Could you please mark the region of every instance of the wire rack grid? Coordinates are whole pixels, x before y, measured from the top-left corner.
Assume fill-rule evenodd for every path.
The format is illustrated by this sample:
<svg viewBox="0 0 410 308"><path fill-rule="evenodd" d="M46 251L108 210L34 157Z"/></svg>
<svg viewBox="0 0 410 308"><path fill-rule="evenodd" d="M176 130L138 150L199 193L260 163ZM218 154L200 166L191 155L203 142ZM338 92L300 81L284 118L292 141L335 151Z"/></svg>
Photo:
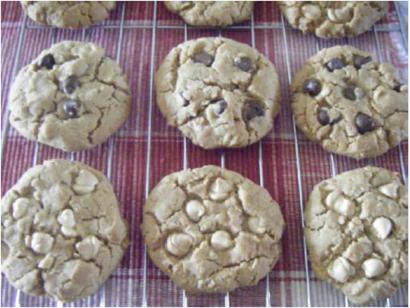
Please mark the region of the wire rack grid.
<svg viewBox="0 0 410 308"><path fill-rule="evenodd" d="M139 236L132 236L131 246L121 266L96 294L78 302L65 304L41 297L31 297L11 287L2 275L2 306L185 306L350 306L348 299L327 284L316 279L310 269L303 231L304 223L303 210L309 187L324 178L355 167L371 164L382 166L401 172L403 179L407 184L407 143L402 144L390 153L380 158L357 162L331 154L324 153L315 145L310 144L297 130L288 106L289 94L283 94L283 112L271 135L247 149L235 150L204 151L195 147L174 130L165 126L155 106L154 75L158 63L168 50L177 43L201 36L225 36L244 41L266 53L276 65L281 76L282 92L286 91L294 73L306 58L321 48L343 43L373 49L379 59L392 62L391 54L385 44L390 38L405 49L404 60L407 64L407 38L403 33L404 24L396 3L391 7L390 14L395 15L398 22L379 24L361 39L323 41L312 36L302 36L299 32L288 27L276 8L269 3L259 4L276 20L262 19L259 23L253 14L249 23L230 27L224 30L213 30L193 28L185 24L169 22L162 4L155 1L138 7L152 12L150 21L135 22L126 17L135 4L127 2L120 3L113 21L84 30L74 31L59 30L36 25L24 17L17 23L2 23L2 28L11 30L16 42L13 62L8 79L2 76L2 141L1 158L3 165L2 189L10 187L25 169L49 158L62 158L84 161L105 172L118 190L123 210L133 232L137 232L141 217L141 207L152 187L161 177L170 172L211 163L232 169L244 174L268 189L273 195L286 203L287 198L278 196L290 191L293 197L288 208L280 202L289 226L288 239L290 243L284 242L284 258L289 257L291 262L280 261L271 274L256 287L222 295L206 296L191 296L176 288L147 258L146 247ZM147 104L140 111L146 113L146 117L133 113L131 121L105 144L84 153L65 153L23 139L9 126L7 105L4 94L19 69L42 49L56 42L67 38L85 41L100 41L122 66L139 65L138 73L129 73L139 81L132 81L132 92L147 90L139 104ZM393 298L373 304L377 306L408 306L407 290L401 289ZM134 185L141 187L133 192L140 197L126 197L127 190L119 187ZM142 51L129 62L131 44L135 42ZM291 171L291 179L279 178L271 172L276 170ZM35 36L41 42L34 48L28 45L30 36ZM146 40L146 45L138 45L137 39L132 40L131 36L142 31L137 37ZM272 158L276 154L287 161L279 166ZM281 179L291 184L289 190L276 183ZM140 164L124 157L134 153ZM165 39L169 31L177 34L169 40ZM11 169L9 162L21 158L22 162L16 162ZM403 78L407 80L407 72L405 67L401 72ZM141 72L150 77L142 82ZM170 153L163 153L166 146L170 147ZM128 169L126 178L120 175ZM313 154L314 160L305 158ZM297 46L301 42L308 42Z"/></svg>

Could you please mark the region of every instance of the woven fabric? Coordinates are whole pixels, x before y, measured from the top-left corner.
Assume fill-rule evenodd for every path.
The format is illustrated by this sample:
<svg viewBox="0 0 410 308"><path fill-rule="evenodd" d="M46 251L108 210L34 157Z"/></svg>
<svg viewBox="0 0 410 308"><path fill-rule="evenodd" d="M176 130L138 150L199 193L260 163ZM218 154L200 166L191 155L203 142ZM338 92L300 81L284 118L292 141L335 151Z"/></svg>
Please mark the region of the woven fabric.
<svg viewBox="0 0 410 308"><path fill-rule="evenodd" d="M3 194L13 185L26 169L47 159L60 158L80 160L105 173L111 180L121 203L121 211L129 224L131 243L120 266L97 294L72 304L76 306L178 306L185 304L191 306L307 306L345 306L345 297L329 285L315 278L305 257L302 227L302 209L310 191L316 183L331 176L333 171L337 173L370 164L407 174L408 151L406 142L378 158L356 161L336 155L332 156L294 130L290 108L289 81L307 58L316 53L318 49L338 44L349 44L374 53L380 59L388 61L398 68L403 81L407 81L408 55L394 3L390 3L389 15L373 29L357 38L334 40L322 40L289 28L283 21L278 7L272 2L256 3L254 17L251 21L224 30L196 29L187 26L175 15L168 12L161 2L121 2L106 21L87 30L63 30L40 26L25 17L18 2L2 2L1 41L2 132L4 145L1 189ZM147 192L166 174L188 167L199 167L207 164L223 165L263 185L279 203L287 223L283 241L283 255L268 277L256 286L235 291L228 295L186 296L162 273L155 267L146 255L139 227L142 217L142 209ZM275 64L279 74L282 91L282 110L275 120L272 132L259 143L242 149L207 151L186 142L178 130L167 126L156 105L153 89L153 74L163 58L172 47L188 39L219 35L253 45ZM105 48L110 56L118 60L129 78L132 92L132 111L126 124L107 142L90 150L71 154L26 140L8 125L7 98L11 84L17 71L32 60L40 51L54 43L67 39L91 41ZM57 302L41 297L29 296L12 288L2 275L1 306L55 306ZM393 306L408 306L407 290L403 287L388 303ZM376 304L385 306L385 301Z"/></svg>

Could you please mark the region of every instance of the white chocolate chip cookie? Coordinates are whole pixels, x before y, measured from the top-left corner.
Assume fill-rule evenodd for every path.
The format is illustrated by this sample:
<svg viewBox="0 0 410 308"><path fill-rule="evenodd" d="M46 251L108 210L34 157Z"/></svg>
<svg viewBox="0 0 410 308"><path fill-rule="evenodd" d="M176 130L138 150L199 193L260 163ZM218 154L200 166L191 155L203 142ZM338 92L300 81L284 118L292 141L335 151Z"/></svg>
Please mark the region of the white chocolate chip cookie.
<svg viewBox="0 0 410 308"><path fill-rule="evenodd" d="M165 1L164 4L169 10L179 15L187 23L194 26L221 27L225 27L230 25L248 20L253 12L254 3L251 1Z"/></svg>
<svg viewBox="0 0 410 308"><path fill-rule="evenodd" d="M403 284L407 284L408 268L408 208L407 189L400 181L398 175L385 169L370 166L343 173L316 185L310 195L305 212L305 234L312 267L317 277L326 281L342 291L353 303L362 305L371 301L383 299L392 295ZM349 200L343 203L338 200Z"/></svg>
<svg viewBox="0 0 410 308"><path fill-rule="evenodd" d="M350 37L355 36L367 31L378 21L385 16L388 10L388 3L380 1L281 1L279 5L282 12L288 21L293 27L301 30L305 33L313 32L316 36L324 38L331 38Z"/></svg>
<svg viewBox="0 0 410 308"><path fill-rule="evenodd" d="M127 228L119 212L118 201L109 182L103 174L81 163L63 160L51 160L29 169L11 189L6 193L1 202L1 219L2 271L14 287L32 295L45 295L59 301L68 302L83 298L96 292L118 265L128 244Z"/></svg>
<svg viewBox="0 0 410 308"><path fill-rule="evenodd" d="M325 150L358 159L374 157L383 154L408 137L408 87L399 81L394 67L387 63L379 63L375 61L373 55L350 46L337 46L324 49L306 61L302 69L297 73L291 86L293 94L292 107L296 120L296 124L309 139L320 144Z"/></svg>
<svg viewBox="0 0 410 308"><path fill-rule="evenodd" d="M105 50L92 43L69 41L63 41L45 50L30 64L21 69L16 78L10 91L10 122L21 134L27 138L67 151L77 151L90 148L104 142L108 137L119 129L129 116L131 103L130 92L126 77L117 63L105 55Z"/></svg>
<svg viewBox="0 0 410 308"><path fill-rule="evenodd" d="M208 149L226 147L243 147L258 141L270 131L273 125L273 119L280 110L280 90L278 78L274 65L265 57L252 47L226 38L202 38L183 43L172 49L160 66L156 76L156 82L157 104L170 125L177 127L195 144Z"/></svg>
<svg viewBox="0 0 410 308"><path fill-rule="evenodd" d="M38 23L61 28L75 28L88 27L105 19L108 17L110 11L115 8L115 1L21 1L22 6L26 14L33 20Z"/></svg>
<svg viewBox="0 0 410 308"><path fill-rule="evenodd" d="M144 208L142 230L149 254L155 265L165 272L180 287L192 293L222 292L231 291L239 287L254 285L268 274L277 261L281 253L280 241L284 227L284 221L279 207L266 190L238 174L215 166L207 166L197 169L191 169L171 174L163 178L150 194Z"/></svg>

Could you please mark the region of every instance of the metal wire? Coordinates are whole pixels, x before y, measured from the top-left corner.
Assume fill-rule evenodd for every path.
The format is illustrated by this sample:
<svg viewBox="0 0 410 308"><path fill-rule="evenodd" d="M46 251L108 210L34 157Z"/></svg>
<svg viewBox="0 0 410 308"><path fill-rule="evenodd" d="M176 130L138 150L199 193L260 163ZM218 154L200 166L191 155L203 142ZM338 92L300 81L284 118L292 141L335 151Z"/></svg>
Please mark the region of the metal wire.
<svg viewBox="0 0 410 308"><path fill-rule="evenodd" d="M187 138L185 135L183 138L183 168L185 171L188 167L188 151ZM187 307L188 305L188 300L186 294L186 292L183 288L182 291L182 305L183 307ZM185 43L188 39L188 33L187 26L185 23L184 30L184 41Z"/></svg>
<svg viewBox="0 0 410 308"><path fill-rule="evenodd" d="M188 37L188 30L193 28L185 24L181 26L177 25L158 25L157 14L157 2L155 0L153 12L153 25L133 25L125 24L125 11L126 2L122 4L121 21L120 25L103 25L98 28L119 29L119 37L117 42L116 59L119 63L124 29L152 29L152 38L150 66L150 87L148 121L146 178L145 187L145 197L147 198L150 190L152 137L153 91L153 80L155 64L156 34L157 29L183 29L185 42ZM291 82L291 68L289 56L289 48L287 38L287 31L298 31L286 25L281 15L281 23L256 25L252 14L250 26L230 26L226 29L243 29L251 31L252 46L255 47L255 29L281 29L285 47L286 65L289 85ZM298 136L294 118L292 115L293 135L295 146L296 166L302 229L304 229L304 197ZM395 8L400 26L378 25L373 27L374 35L379 59L382 55L378 33L383 32L401 32L404 45L407 50L407 38L404 33L404 23L399 12L397 2ZM25 16L20 27L16 56L11 76L14 78L20 66L22 50L26 29L47 29L47 26L27 25L27 16ZM307 254L306 240L303 236L303 244L304 266L306 282L306 306L311 307L311 296L310 275ZM147 248L144 244L142 299L142 306L147 307ZM1 156L2 163L4 158L4 151L9 129L9 111L7 107L6 114L3 118ZM112 162L115 138L111 137L108 142L107 176L110 180L112 176ZM260 186L264 186L263 163L263 144L261 140L258 145L258 157L259 179ZM407 176L402 147L400 144L398 147L401 171L406 184ZM183 140L183 169L188 168L188 146L186 136ZM269 282L269 275L266 279L266 296L265 301L268 308L271 304L271 296ZM39 144L35 143L32 160L33 165L37 164L39 153ZM329 154L332 175L337 175L337 167L334 156ZM222 149L220 158L221 168L226 166L225 153ZM187 308L188 300L185 291L182 291L182 305ZM17 289L16 294L15 306L20 307L21 294ZM100 304L101 308L106 306L105 292L103 288ZM230 307L230 295L226 293L224 300L225 307ZM129 288L129 294L132 294L132 280L130 277ZM391 300L386 299L386 307L391 307ZM71 160L75 160L75 153L70 153ZM62 307L64 303L56 302L58 307ZM345 306L350 305L345 296ZM87 31L83 30L82 41ZM53 43L55 39L55 30L53 30Z"/></svg>
<svg viewBox="0 0 410 308"><path fill-rule="evenodd" d="M400 32L400 26L391 25L387 24L388 25L376 25L376 31L381 32ZM261 29L266 30L271 29L282 30L282 23L276 23L278 22L270 24L263 24L255 25L255 29ZM125 24L123 28L126 29L152 29L152 26L143 24ZM184 25L157 25L157 29L184 29ZM234 25L224 28L227 30L248 30L250 26L242 25ZM121 27L114 24L106 24L97 26L102 29L117 29ZM34 25L28 25L26 29L44 29L51 28L50 26ZM206 27L198 27L188 26L188 29L205 30L210 30ZM285 25L286 29L295 32L300 31L289 26ZM2 27L10 28L15 27L12 25L6 25Z"/></svg>
<svg viewBox="0 0 410 308"><path fill-rule="evenodd" d="M152 147L151 149L152 139L152 124L153 102L153 86L154 80L153 80L155 64L156 37L157 25L157 1L155 1L154 5L152 32L151 50L150 81L149 101L148 124L147 149L147 153L146 157L147 161L146 168L145 199L147 199L150 191L151 161L151 155ZM143 308L147 306L147 247L144 243L143 272L143 285L142 304Z"/></svg>
<svg viewBox="0 0 410 308"><path fill-rule="evenodd" d="M305 228L304 215L304 195L302 183L301 167L300 154L299 144L294 115L292 113L292 122L293 134L295 146L296 165L297 173L297 177L299 196L299 205L301 216L301 223L302 231L303 233ZM306 243L306 239L304 234L302 238L304 261L304 265L306 285L306 306L311 307L311 298L310 277L308 261L308 257ZM286 30L285 23L283 15L281 15L282 23L282 31L285 48L285 54L288 80L289 86L292 81L291 73L292 75L289 54L289 50Z"/></svg>

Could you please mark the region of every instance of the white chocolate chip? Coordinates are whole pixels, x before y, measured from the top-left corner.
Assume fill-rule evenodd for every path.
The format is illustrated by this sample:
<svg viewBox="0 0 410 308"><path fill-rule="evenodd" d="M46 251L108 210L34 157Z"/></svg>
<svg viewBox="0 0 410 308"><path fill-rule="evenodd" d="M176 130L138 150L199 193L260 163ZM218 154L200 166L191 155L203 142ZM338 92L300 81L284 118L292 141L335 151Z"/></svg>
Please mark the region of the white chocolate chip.
<svg viewBox="0 0 410 308"><path fill-rule="evenodd" d="M216 249L219 250L223 250L228 248L231 247L233 242L229 233L225 231L219 230L221 231L217 231L212 235L211 240L211 246Z"/></svg>
<svg viewBox="0 0 410 308"><path fill-rule="evenodd" d="M373 232L375 236L381 239L385 239L390 235L393 228L393 225L390 219L383 217L377 217L373 222L372 227Z"/></svg>
<svg viewBox="0 0 410 308"><path fill-rule="evenodd" d="M357 263L362 261L366 255L369 255L372 251L372 243L367 237L363 237L356 241L352 242L343 253L343 257L344 257L353 263Z"/></svg>
<svg viewBox="0 0 410 308"><path fill-rule="evenodd" d="M342 283L346 282L349 278L351 276L355 273L355 268L343 257L338 257L332 264L328 269L327 271L330 276L337 281Z"/></svg>
<svg viewBox="0 0 410 308"><path fill-rule="evenodd" d="M338 220L338 224L343 225L346 223L346 218L343 216L339 216L337 222Z"/></svg>
<svg viewBox="0 0 410 308"><path fill-rule="evenodd" d="M341 214L345 216L351 216L354 214L355 210L355 205L353 201L343 196L339 196L335 201L333 206L336 211Z"/></svg>
<svg viewBox="0 0 410 308"><path fill-rule="evenodd" d="M30 200L27 198L18 198L18 199L14 201L12 206L13 208L13 212L12 214L13 218L18 219L22 217L26 214L28 207L29 209L30 204Z"/></svg>
<svg viewBox="0 0 410 308"><path fill-rule="evenodd" d="M261 223L259 218L254 216L255 217L250 217L248 221L248 225L251 231L258 234L262 234L266 232L266 230L264 226Z"/></svg>
<svg viewBox="0 0 410 308"><path fill-rule="evenodd" d="M396 198L398 197L398 193L399 185L395 182L387 184L381 186L377 189L383 194L387 196L392 198Z"/></svg>
<svg viewBox="0 0 410 308"><path fill-rule="evenodd" d="M101 247L103 243L94 236L89 236L84 239L76 244L75 246L76 250L77 250L82 258L86 260L89 260L96 257L100 248Z"/></svg>
<svg viewBox="0 0 410 308"><path fill-rule="evenodd" d="M90 172L86 170L81 170L75 180L75 184L73 186L73 190L80 195L89 193L93 191L98 183L98 179Z"/></svg>
<svg viewBox="0 0 410 308"><path fill-rule="evenodd" d="M321 12L320 8L316 5L311 4L307 4L302 7L302 9L303 15L308 18L313 20L319 18L321 14Z"/></svg>
<svg viewBox="0 0 410 308"><path fill-rule="evenodd" d="M217 178L215 182L211 185L210 192L210 197L214 200L219 201L224 199L228 197L230 192L232 189L232 185L228 182L225 180L221 178Z"/></svg>
<svg viewBox="0 0 410 308"><path fill-rule="evenodd" d="M333 206L333 205L338 197L340 196L340 193L336 191L332 191L334 192L329 193L326 198L325 200L325 204L330 207Z"/></svg>
<svg viewBox="0 0 410 308"><path fill-rule="evenodd" d="M179 257L183 256L188 253L191 248L193 244L193 240L192 237L184 233L175 233L168 236L166 243L166 249L172 254Z"/></svg>
<svg viewBox="0 0 410 308"><path fill-rule="evenodd" d="M39 268L43 269L47 269L46 270L51 268L54 262L54 258L51 254L47 254L38 264Z"/></svg>
<svg viewBox="0 0 410 308"><path fill-rule="evenodd" d="M186 207L186 212L190 219L191 219L196 222L200 220L200 218L204 215L205 211L205 209L201 202L197 200L191 200L187 202Z"/></svg>
<svg viewBox="0 0 410 308"><path fill-rule="evenodd" d="M373 278L378 276L384 273L385 271L385 266L383 262L379 259L374 258L370 258L363 262L362 267L363 271L364 271L367 278Z"/></svg>
<svg viewBox="0 0 410 308"><path fill-rule="evenodd" d="M365 92L361 89L362 88L356 87L354 90L355 95L357 99L360 99L364 97L365 96Z"/></svg>
<svg viewBox="0 0 410 308"><path fill-rule="evenodd" d="M345 7L341 8L333 9L329 8L327 12L328 18L333 22L345 22L349 21L352 17L352 13L349 7Z"/></svg>
<svg viewBox="0 0 410 308"><path fill-rule="evenodd" d="M34 232L31 241L31 247L35 252L44 254L50 251L52 247L54 242L54 238L48 234L47 233L39 232Z"/></svg>
<svg viewBox="0 0 410 308"><path fill-rule="evenodd" d="M58 221L62 226L71 228L74 227L76 223L73 211L70 209L66 209L60 213L57 219Z"/></svg>
<svg viewBox="0 0 410 308"><path fill-rule="evenodd" d="M61 227L61 231L65 236L72 237L76 237L78 235L77 231L73 228L64 226Z"/></svg>

